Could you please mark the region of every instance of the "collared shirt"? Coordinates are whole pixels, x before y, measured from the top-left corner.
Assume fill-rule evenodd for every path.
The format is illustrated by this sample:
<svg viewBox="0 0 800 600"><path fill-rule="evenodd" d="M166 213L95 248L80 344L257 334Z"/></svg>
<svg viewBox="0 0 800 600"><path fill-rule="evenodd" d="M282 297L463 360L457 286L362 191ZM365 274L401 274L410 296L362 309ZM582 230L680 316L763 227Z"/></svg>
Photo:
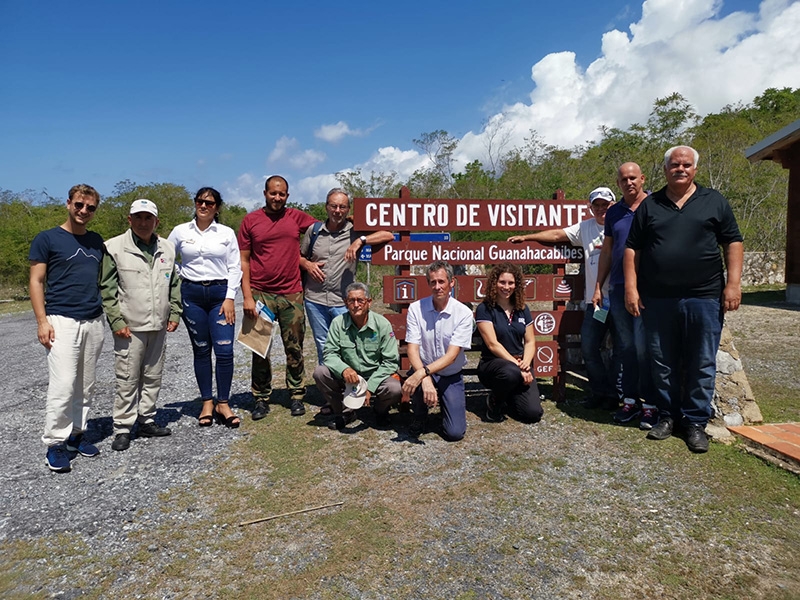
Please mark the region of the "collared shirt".
<svg viewBox="0 0 800 600"><path fill-rule="evenodd" d="M462 303L450 297L446 306L441 312L434 308L432 297L429 296L411 304L407 312L406 342L420 345L420 358L425 366L444 356L449 346L458 346L460 350L455 362L437 373L441 375L453 375L459 373L466 363L464 350L470 349L472 336L474 329L474 321L472 311Z"/></svg>
<svg viewBox="0 0 800 600"><path fill-rule="evenodd" d="M580 246L584 249L585 279L585 303L590 304L593 295L598 275L599 259L604 240L603 226L599 225L595 219L591 218L575 224L563 230L573 246ZM603 285L603 294L607 298L608 290L608 281Z"/></svg>
<svg viewBox="0 0 800 600"><path fill-rule="evenodd" d="M195 219L187 223L181 224L173 229L168 238L174 244L181 259L179 271L182 278L194 282L224 280L228 281L226 299L234 299L240 284L242 275L240 263L240 254L235 232L231 228L213 221L204 231L198 228Z"/></svg>
<svg viewBox="0 0 800 600"><path fill-rule="evenodd" d="M324 282L319 282L310 277L306 277L304 285L305 299L324 306L344 306L345 290L348 285L354 281L357 261L346 262L344 257L347 250L352 243L362 235L355 231L351 222L346 221L340 230L333 232L327 230L327 220L320 229L318 237L313 247L311 261L325 263L322 268L325 278ZM306 230L301 243L301 254L306 257L310 241L313 225Z"/></svg>
<svg viewBox="0 0 800 600"><path fill-rule="evenodd" d="M732 210L727 200L717 191L696 184L696 190L680 208L667 197L666 186L645 199L636 210L625 247L639 251L638 286L640 294L659 298L720 298L724 286L723 263L719 246L742 241L742 237Z"/></svg>
<svg viewBox="0 0 800 600"><path fill-rule="evenodd" d="M366 379L368 390L373 394L382 382L399 369L399 355L398 344L389 321L381 315L370 311L365 326L357 328L348 312L333 318L324 347L323 364L340 379L347 368L353 368L358 374Z"/></svg>

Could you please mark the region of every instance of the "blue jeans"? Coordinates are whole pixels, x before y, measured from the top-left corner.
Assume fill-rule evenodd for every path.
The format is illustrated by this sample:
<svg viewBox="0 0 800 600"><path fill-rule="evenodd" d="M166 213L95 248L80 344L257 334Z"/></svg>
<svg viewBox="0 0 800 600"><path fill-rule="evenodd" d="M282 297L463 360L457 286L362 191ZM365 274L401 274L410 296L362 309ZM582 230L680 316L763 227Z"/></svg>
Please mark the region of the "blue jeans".
<svg viewBox="0 0 800 600"><path fill-rule="evenodd" d="M329 306L305 300L304 304L308 319L312 332L318 356L318 364L323 364L323 351L329 328L331 323L336 316L346 313L347 309L344 305L340 306Z"/></svg>
<svg viewBox="0 0 800 600"><path fill-rule="evenodd" d="M610 313L605 323L599 321L593 317L595 307L590 303L585 310L584 320L581 329L581 351L591 391L594 399L607 398L619 399L619 392L617 388L617 383L620 366L619 352L615 342L612 351L611 370L607 369L603 361L601 350L606 333L610 329L613 333L615 329L613 317Z"/></svg>
<svg viewBox="0 0 800 600"><path fill-rule="evenodd" d="M466 413L465 388L461 372L453 375L443 375L433 374L432 379L437 391L442 418L443 437L448 441L460 441L464 436L467 428ZM418 417L426 417L428 413L428 406L424 403L421 383L412 396L412 404L414 415Z"/></svg>
<svg viewBox="0 0 800 600"><path fill-rule="evenodd" d="M614 322L613 337L614 348L619 351L619 387L623 398L642 399L648 404L654 404L654 394L650 362L645 332L645 325L642 317L635 317L629 313L625 307L624 296L624 285L610 287L610 312Z"/></svg>
<svg viewBox="0 0 800 600"><path fill-rule="evenodd" d="M712 414L712 401L715 387L716 367L716 356L719 346L723 321L723 314L719 299L677 298L643 298L643 315L651 361L655 394L655 403L662 415L670 416L677 421L682 418L690 424L706 425Z"/></svg>
<svg viewBox="0 0 800 600"><path fill-rule="evenodd" d="M227 282L218 282L208 285L183 280L181 287L183 310L182 317L191 340L194 358L194 371L202 399L207 400L214 398L212 386L212 346L216 359L216 380L218 401L225 402L229 401L233 372L234 353L233 346L235 325L226 323L224 314L219 314L227 291Z"/></svg>

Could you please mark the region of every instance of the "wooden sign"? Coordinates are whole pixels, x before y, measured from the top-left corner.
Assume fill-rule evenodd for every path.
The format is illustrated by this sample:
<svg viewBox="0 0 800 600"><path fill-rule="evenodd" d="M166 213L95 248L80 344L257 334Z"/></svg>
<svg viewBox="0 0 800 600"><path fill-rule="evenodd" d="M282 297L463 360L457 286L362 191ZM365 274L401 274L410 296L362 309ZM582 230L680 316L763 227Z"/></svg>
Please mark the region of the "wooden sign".
<svg viewBox="0 0 800 600"><path fill-rule="evenodd" d="M388 243L372 248L372 265L426 265L439 259L455 265L474 264L483 265L507 262L518 264L561 264L583 262L584 252L582 248L565 245L552 246L529 242L518 244L507 242L449 242L435 243L402 241Z"/></svg>
<svg viewBox="0 0 800 600"><path fill-rule="evenodd" d="M584 277L579 274L562 276L547 274L524 275L525 287L525 296L527 301L550 301L557 300L579 302L584 298ZM408 304L431 294L426 277L422 275L414 276L383 276L383 302L390 304ZM480 303L486 296L487 276L460 276L455 277L454 297L463 303Z"/></svg>
<svg viewBox="0 0 800 600"><path fill-rule="evenodd" d="M479 200L457 199L421 199L403 197L399 198L354 198L354 225L357 230L364 231L386 230L393 231L441 231L445 230L486 231L492 230L531 231L564 228L591 217L589 202L577 200Z"/></svg>

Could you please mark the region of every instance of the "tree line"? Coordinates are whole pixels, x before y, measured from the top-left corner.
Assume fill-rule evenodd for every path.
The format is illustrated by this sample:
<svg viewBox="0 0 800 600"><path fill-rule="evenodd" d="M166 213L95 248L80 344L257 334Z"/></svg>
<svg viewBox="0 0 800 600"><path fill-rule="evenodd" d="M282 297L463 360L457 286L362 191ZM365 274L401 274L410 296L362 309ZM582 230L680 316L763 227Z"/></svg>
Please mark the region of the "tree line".
<svg viewBox="0 0 800 600"><path fill-rule="evenodd" d="M767 89L748 104L730 105L701 119L684 97L677 93L655 101L646 123L634 123L626 129L602 127L599 141L571 148L548 145L533 130L522 147L508 148L508 134L502 121L489 123L485 129L486 159L473 161L457 172L453 162L458 140L443 129L423 134L413 142L431 161L404 181L395 172L363 172L358 169L337 173L337 181L354 197L396 197L401 186L406 184L414 197L489 199L547 199L559 188L571 199L586 197L591 189L604 184L615 190L616 167L626 161L638 162L647 178L647 189L657 190L665 184L662 168L664 150L679 143L693 146L702 155L697 182L717 189L729 199L739 222L748 251L783 251L786 237L786 197L789 172L773 162L748 163L743 150L800 117L800 88ZM65 220L64 199L33 192L1 190L0 195L0 285L26 293L28 278L28 251L33 237L43 229L57 226ZM118 183L110 196L104 198L90 228L107 240L128 228L127 215L132 200L145 197L159 205L160 232L166 236L174 226L190 219L193 213L193 192L175 183L138 184L127 180ZM220 221L237 230L247 211L243 206L224 204ZM453 232L453 239L505 239L506 232ZM318 218L325 218L323 200L302 208Z"/></svg>

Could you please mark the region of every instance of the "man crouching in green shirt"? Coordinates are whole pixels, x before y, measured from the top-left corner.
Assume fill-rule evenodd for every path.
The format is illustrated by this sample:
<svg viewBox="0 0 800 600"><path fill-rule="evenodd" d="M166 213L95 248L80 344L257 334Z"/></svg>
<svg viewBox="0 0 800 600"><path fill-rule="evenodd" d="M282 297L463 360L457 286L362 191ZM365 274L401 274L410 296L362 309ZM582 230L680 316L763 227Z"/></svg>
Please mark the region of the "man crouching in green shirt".
<svg viewBox="0 0 800 600"><path fill-rule="evenodd" d="M318 388L333 409L334 418L328 426L332 429L341 430L355 419L355 411L344 409L343 401L346 384L358 387L361 378L367 381L364 405L374 407L378 426L383 427L389 424L389 409L400 402L401 386L399 380L393 377L399 367L399 356L398 345L389 321L381 315L370 311L371 300L367 286L359 282L354 282L347 287L345 301L348 312L334 318L330 326L323 353L323 364L316 367L313 376Z"/></svg>
<svg viewBox="0 0 800 600"><path fill-rule="evenodd" d="M165 352L166 333L177 330L181 313L180 281L175 268L175 249L174 244L154 233L159 221L157 206L150 200L140 199L133 202L128 217L131 229L107 241L101 269L100 287L104 311L114 335L115 357L116 396L113 409L113 427L115 436L111 446L114 451L128 450L132 426L138 421L138 436L143 437L160 437L170 435L171 429L155 424L156 404L161 386Z"/></svg>

